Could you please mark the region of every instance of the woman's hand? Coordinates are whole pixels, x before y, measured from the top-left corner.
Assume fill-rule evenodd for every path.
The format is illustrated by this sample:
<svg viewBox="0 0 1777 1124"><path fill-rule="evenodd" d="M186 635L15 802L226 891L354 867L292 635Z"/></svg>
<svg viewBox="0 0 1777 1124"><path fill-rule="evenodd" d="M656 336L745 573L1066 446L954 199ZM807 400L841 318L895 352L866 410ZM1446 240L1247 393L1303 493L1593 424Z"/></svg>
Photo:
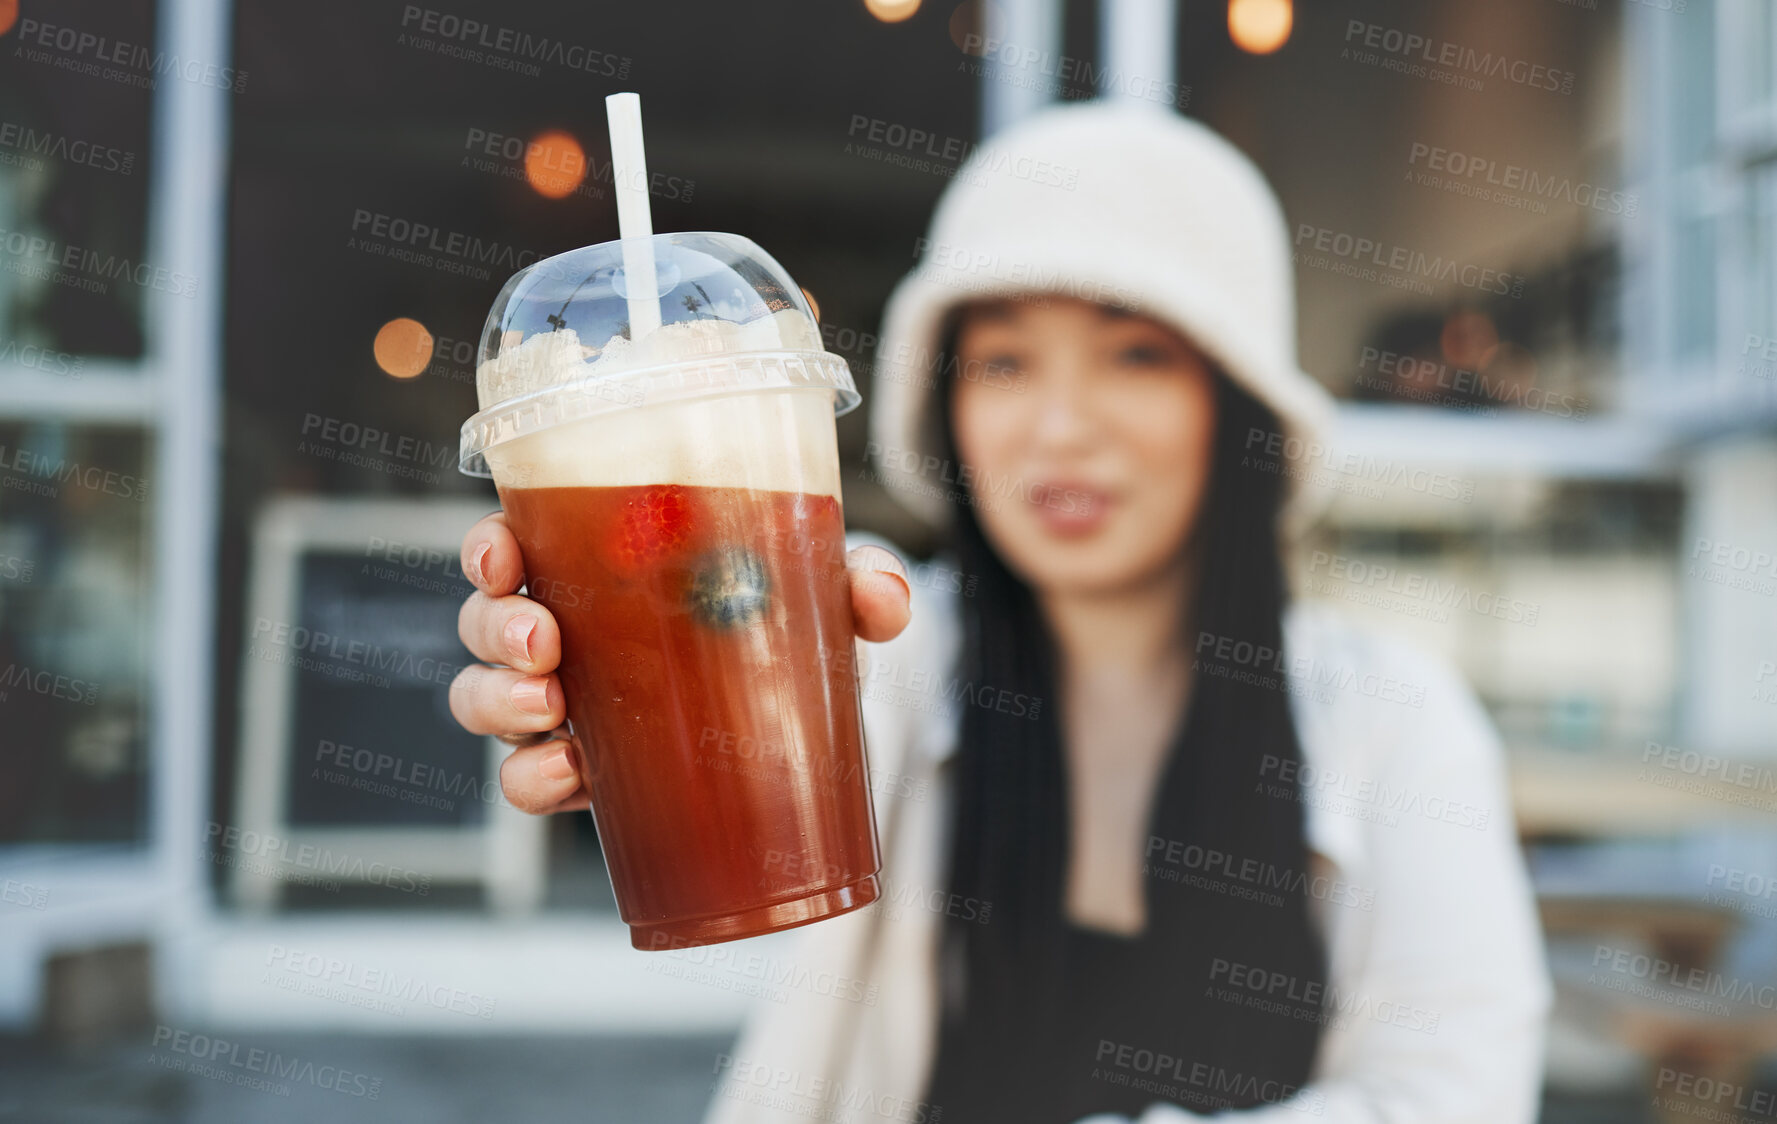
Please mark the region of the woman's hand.
<svg viewBox="0 0 1777 1124"><path fill-rule="evenodd" d="M459 637L476 658L489 663L465 666L451 685L450 712L471 733L492 734L518 747L501 766L500 781L508 802L523 812L542 814L587 808L590 799L579 779L575 750L564 729L566 699L555 671L561 658L560 632L548 608L515 592L526 582L520 547L503 514L495 513L475 524L465 536L461 552L462 570L478 590L465 601L459 616ZM902 564L890 551L864 545L846 554L856 635L865 641L885 642L899 635L910 620L910 590Z"/></svg>

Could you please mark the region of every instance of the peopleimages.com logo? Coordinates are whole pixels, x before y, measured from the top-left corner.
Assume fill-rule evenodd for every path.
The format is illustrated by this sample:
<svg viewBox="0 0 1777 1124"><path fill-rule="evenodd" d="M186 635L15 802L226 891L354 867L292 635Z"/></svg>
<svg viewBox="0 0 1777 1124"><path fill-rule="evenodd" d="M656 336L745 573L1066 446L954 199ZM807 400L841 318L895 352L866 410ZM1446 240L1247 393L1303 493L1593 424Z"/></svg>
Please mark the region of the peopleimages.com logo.
<svg viewBox="0 0 1777 1124"><path fill-rule="evenodd" d="M0 487L49 496L57 495L63 485L79 487L99 494L137 501L147 498L147 481L139 477L80 461L0 444Z"/></svg>
<svg viewBox="0 0 1777 1124"><path fill-rule="evenodd" d="M158 1053L149 1057L152 1063L168 1069L180 1070L242 1087L289 1097L292 1086L306 1085L358 1098L377 1100L384 1080L333 1064L317 1064L312 1060L201 1033L157 1024L152 1044Z"/></svg>
<svg viewBox="0 0 1777 1124"><path fill-rule="evenodd" d="M42 157L60 164L131 175L135 167L136 153L111 146L102 145L14 122L0 122L0 158L0 163L21 165L34 170L43 170L44 161L35 158Z"/></svg>
<svg viewBox="0 0 1777 1124"><path fill-rule="evenodd" d="M1535 62L1354 18L1348 21L1345 36L1346 52L1365 48L1371 53L1356 60L1417 77L1424 77L1475 90L1482 88L1482 79L1497 78L1528 88L1571 94L1577 74Z"/></svg>
<svg viewBox="0 0 1777 1124"><path fill-rule="evenodd" d="M1547 201L1563 202L1579 208L1627 218L1635 217L1638 204L1637 195L1566 177L1542 173L1535 169L1416 141L1411 144L1408 162L1416 183L1540 213L1548 213Z"/></svg>
<svg viewBox="0 0 1777 1124"><path fill-rule="evenodd" d="M248 72L195 59L182 59L176 55L79 29L26 18L19 20L18 44L13 53L33 62L45 63L71 72L123 82L138 88L153 89L157 78L170 76L207 87L237 93L244 92ZM16 3L8 6L16 12Z"/></svg>
<svg viewBox="0 0 1777 1124"><path fill-rule="evenodd" d="M0 229L0 248L13 260L5 264L6 271L72 284L89 291L107 292L109 282L117 281L181 297L193 297L196 293L196 279L186 274L122 256L50 239L24 231Z"/></svg>
<svg viewBox="0 0 1777 1124"><path fill-rule="evenodd" d="M1479 292L1518 299L1523 294L1524 278L1510 273L1313 224L1303 223L1297 225L1295 240L1298 262L1319 268L1329 268L1332 262L1344 263L1361 271L1353 276L1367 280L1379 280L1377 274L1360 272L1364 269L1385 271L1385 275L1411 283L1399 285L1430 296L1432 283L1453 284Z"/></svg>
<svg viewBox="0 0 1777 1124"><path fill-rule="evenodd" d="M632 59L585 43L571 42L461 16L433 8L410 4L403 7L400 44L532 77L541 75L541 63L602 77L623 79L629 76Z"/></svg>

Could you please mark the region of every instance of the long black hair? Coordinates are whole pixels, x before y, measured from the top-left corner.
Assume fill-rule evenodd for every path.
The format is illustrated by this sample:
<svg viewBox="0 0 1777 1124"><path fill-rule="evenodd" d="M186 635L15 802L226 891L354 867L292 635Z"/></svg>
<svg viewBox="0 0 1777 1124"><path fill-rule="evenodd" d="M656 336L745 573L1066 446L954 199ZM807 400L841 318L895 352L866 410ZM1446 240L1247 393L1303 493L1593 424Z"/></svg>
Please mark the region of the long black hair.
<svg viewBox="0 0 1777 1124"><path fill-rule="evenodd" d="M972 705L961 718L951 789L949 887L953 898L990 903L987 924L973 910L946 917L939 960L941 1009L937 1068L928 1091L947 1124L1052 1119L1055 1081L1031 1074L1033 1036L1060 1034L1083 1008L1098 1010L1095 1057L1041 1058L1103 1079L1084 1082L1091 1110L1136 1114L1151 1100L1171 1100L1197 1112L1281 1100L1307 1081L1320 1038L1326 975L1324 951L1310 917L1304 815L1296 782L1301 752L1277 661L1247 668L1218 658L1232 651L1280 653L1286 588L1276 525L1283 484L1278 465L1247 460L1250 434L1277 432L1277 419L1262 403L1217 371L1212 462L1194 537L1199 582L1185 622L1195 670L1189 703L1169 746L1146 838L1144 873L1147 927L1130 960L1141 965L1140 983L1094 999L1077 991L1096 984L1070 976L1069 927L1063 908L1070 819L1057 692L1056 646L1031 590L991 548L969 502L955 504L948 545L961 571L978 579L974 596L959 599L964 626L957 680L1004 686L1042 701L1037 715ZM926 418L945 463L959 464L950 418L955 379L940 382ZM1142 1060L1141 1049L1182 1061L1164 1073L1112 1073L1118 1058ZM1246 1002L1256 978L1288 981L1282 1007ZM954 317L941 355L955 356Z"/></svg>

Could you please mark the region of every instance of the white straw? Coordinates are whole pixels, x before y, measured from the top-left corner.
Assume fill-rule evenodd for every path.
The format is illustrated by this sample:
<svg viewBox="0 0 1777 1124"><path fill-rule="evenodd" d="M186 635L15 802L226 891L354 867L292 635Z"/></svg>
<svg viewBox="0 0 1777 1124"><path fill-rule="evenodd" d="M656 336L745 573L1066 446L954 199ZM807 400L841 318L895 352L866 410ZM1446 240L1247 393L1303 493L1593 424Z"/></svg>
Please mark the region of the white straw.
<svg viewBox="0 0 1777 1124"><path fill-rule="evenodd" d="M606 100L612 157L612 180L616 196L630 319L630 339L639 340L661 325L647 174L638 94L628 92L609 95Z"/></svg>

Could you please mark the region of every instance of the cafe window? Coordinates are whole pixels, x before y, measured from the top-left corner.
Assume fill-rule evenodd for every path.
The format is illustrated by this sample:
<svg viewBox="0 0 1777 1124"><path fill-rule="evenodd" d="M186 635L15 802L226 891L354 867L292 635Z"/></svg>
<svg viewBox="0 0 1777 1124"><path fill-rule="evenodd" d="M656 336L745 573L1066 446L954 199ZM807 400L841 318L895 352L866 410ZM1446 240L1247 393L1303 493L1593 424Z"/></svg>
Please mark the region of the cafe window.
<svg viewBox="0 0 1777 1124"><path fill-rule="evenodd" d="M0 838L0 845L143 844L150 835L154 519L164 498L157 493L153 322L166 301L191 300L197 279L156 260L150 235L153 124L156 110L157 5L70 0L52 5L0 5L0 196Z"/></svg>

